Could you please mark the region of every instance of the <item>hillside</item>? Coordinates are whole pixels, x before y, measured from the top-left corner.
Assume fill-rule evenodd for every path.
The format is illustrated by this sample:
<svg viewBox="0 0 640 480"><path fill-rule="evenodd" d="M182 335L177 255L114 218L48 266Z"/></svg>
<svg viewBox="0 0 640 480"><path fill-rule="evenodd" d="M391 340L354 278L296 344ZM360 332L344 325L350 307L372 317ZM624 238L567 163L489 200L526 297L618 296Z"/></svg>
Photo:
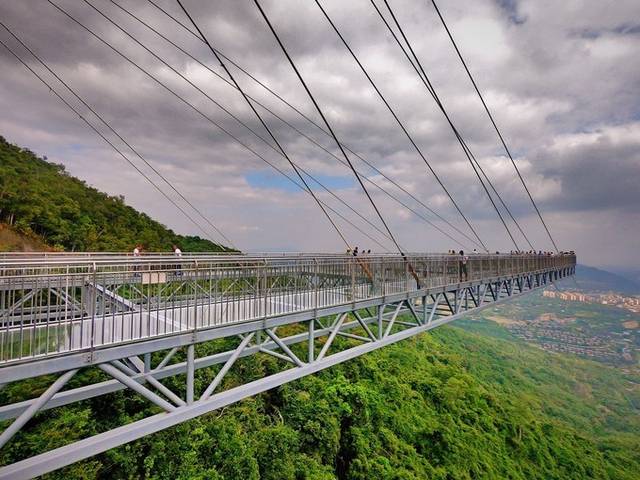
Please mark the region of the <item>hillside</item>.
<svg viewBox="0 0 640 480"><path fill-rule="evenodd" d="M640 294L640 284L634 280L600 269L579 264L576 268L576 280L580 289L586 291L612 291L627 294ZM567 284L570 282L563 282Z"/></svg>
<svg viewBox="0 0 640 480"><path fill-rule="evenodd" d="M184 479L356 480L383 479L596 479L635 480L640 469L640 379L623 376L613 368L467 332L455 327L444 327L375 352L116 449L47 476L58 479L100 479L123 478ZM147 403L129 393L119 392L95 400L42 413L0 453L0 464L101 430L114 421L126 423L151 410ZM241 359L225 380L227 386L235 385L241 375L256 375L278 369L278 359L260 355ZM7 386L0 394L2 401L31 395L45 386L32 383ZM216 371L199 369L196 380L200 387L212 379ZM167 379L166 385L178 389L181 384ZM199 356L212 345L198 345Z"/></svg>
<svg viewBox="0 0 640 480"><path fill-rule="evenodd" d="M179 235L148 216L127 205L122 197L113 197L99 191L67 173L62 165L53 164L36 156L30 151L10 144L0 135L0 221L10 226L0 238L0 250L21 249L38 249L38 245L71 251L130 251L136 243L142 243L145 249L151 251L169 251L173 244L179 244L184 251L221 251L225 248L201 237Z"/></svg>
<svg viewBox="0 0 640 480"><path fill-rule="evenodd" d="M44 242L42 238L34 234L29 235L24 232L20 232L11 226L0 222L0 252L35 252L52 250L52 248Z"/></svg>

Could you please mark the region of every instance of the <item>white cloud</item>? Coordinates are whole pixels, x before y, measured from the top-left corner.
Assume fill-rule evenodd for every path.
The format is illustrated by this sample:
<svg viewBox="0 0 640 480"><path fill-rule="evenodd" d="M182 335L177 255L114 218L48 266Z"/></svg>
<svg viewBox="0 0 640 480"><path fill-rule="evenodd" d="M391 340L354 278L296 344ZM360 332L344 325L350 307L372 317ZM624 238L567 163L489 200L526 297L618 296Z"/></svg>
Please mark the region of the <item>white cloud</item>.
<svg viewBox="0 0 640 480"><path fill-rule="evenodd" d="M440 6L532 190L563 248L578 248L582 258L593 264L619 265L635 254L628 239L640 235L638 223L640 170L640 63L636 60L640 37L629 24L637 12L636 1L601 2L521 0L509 11L492 0L457 0ZM270 168L45 3L1 2L0 15L134 145L244 249L343 249L311 199L281 182L261 184L250 179ZM341 139L407 189L468 233L466 226L313 3L279 0L264 5ZM492 249L512 249L491 206L443 118L367 1L325 1L324 5L452 193ZM55 161L65 163L73 174L112 194L124 194L130 203L178 230L197 234L196 228L148 186L4 51L0 51L0 134ZM540 248L549 248L547 239L432 8L420 0L394 0L391 4L445 104L482 166ZM319 118L252 4L226 0L212 8L194 1L191 7L211 42L318 122ZM67 0L61 4L141 64L264 157L293 175L286 161L83 5ZM266 138L267 134L236 91L104 1L95 4L165 57L168 62ZM378 222L347 168L268 115L264 116L294 160L336 188L341 196L373 222ZM457 246L372 187L371 191L402 243L413 250L444 250ZM223 73L206 47L147 5L131 0L121 2L217 71ZM334 142L234 69L246 90L338 156ZM428 218L434 217L388 182L375 175L375 179ZM350 218L357 218L330 196L320 196ZM348 229L354 244L369 245L371 241ZM351 156L358 169L373 172ZM6 32L0 32L1 39L15 45ZM606 229L589 225L597 219ZM608 248L606 263L600 249Z"/></svg>

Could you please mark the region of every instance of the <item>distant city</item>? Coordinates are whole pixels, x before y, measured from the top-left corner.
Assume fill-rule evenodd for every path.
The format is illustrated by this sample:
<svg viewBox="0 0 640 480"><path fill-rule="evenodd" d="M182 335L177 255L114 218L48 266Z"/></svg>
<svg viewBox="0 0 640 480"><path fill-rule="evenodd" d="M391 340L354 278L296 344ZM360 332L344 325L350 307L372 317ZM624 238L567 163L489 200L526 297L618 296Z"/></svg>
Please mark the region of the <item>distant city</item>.
<svg viewBox="0 0 640 480"><path fill-rule="evenodd" d="M625 373L640 373L640 296L608 292L594 292L546 290L540 295L510 303L483 313L480 317L499 324L515 337L548 351L573 354L615 366Z"/></svg>
<svg viewBox="0 0 640 480"><path fill-rule="evenodd" d="M573 291L561 291L545 290L542 296L549 298L555 298L563 300L589 303L593 303L616 306L627 310L634 313L640 313L640 297L634 296L625 296L613 293L593 294L589 294Z"/></svg>

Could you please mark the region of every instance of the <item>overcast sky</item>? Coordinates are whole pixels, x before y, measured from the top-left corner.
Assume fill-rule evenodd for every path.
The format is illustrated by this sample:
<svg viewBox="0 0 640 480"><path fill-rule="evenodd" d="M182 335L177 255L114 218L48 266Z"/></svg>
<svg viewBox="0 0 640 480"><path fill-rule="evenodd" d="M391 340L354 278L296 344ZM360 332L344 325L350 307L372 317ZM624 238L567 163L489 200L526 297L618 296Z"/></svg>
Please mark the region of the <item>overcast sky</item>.
<svg viewBox="0 0 640 480"><path fill-rule="evenodd" d="M640 6L636 0L551 1L547 0L441 0L440 7L561 250L576 249L582 264L640 268L640 42ZM202 116L44 0L0 1L0 19L74 89L241 249L257 251L290 250L337 251L346 248L310 196L266 165L256 153L295 177L285 158L209 100L205 93L265 139L268 135L235 89L106 0L88 1L200 88L200 93L81 0L52 0L202 112ZM341 141L471 238L471 232L312 0L263 0L263 6ZM325 8L489 249L507 251L514 248L448 124L368 0L321 0ZM69 172L111 195L124 195L127 202L181 233L203 234L195 226L0 45L0 136L66 166ZM536 249L551 249L550 243L468 79L429 0L390 0L389 2L451 118ZM322 122L252 0L183 1L212 45L318 123ZM292 160L308 171L376 226L383 230L349 168L274 117L258 108ZM387 223L403 247L412 251L442 251L461 246L366 182ZM221 77L228 78L207 47L146 1L114 0L169 38ZM333 154L342 158L333 140L234 67L229 66L245 91ZM476 246L351 154L355 168L470 249ZM392 250L392 243L309 179L320 199ZM88 112L1 27L0 37L83 113ZM177 202L181 199L91 115L86 116ZM377 251L384 249L333 214L350 243ZM167 0L154 1L180 20L188 23L176 2ZM530 248L511 222L507 219L521 248ZM243 147L203 116L219 124L247 146Z"/></svg>

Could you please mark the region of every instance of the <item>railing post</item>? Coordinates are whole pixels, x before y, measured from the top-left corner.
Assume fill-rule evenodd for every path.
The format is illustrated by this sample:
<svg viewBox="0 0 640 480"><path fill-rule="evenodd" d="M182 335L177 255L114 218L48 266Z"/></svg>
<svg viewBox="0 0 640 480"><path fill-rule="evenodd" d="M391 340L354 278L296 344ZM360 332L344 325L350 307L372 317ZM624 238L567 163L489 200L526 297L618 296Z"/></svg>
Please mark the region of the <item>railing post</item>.
<svg viewBox="0 0 640 480"><path fill-rule="evenodd" d="M91 325L89 334L90 336L90 344L91 358L93 359L94 350L95 346L95 318L97 307L97 270L95 261L92 265L92 284L90 299L92 307L91 308ZM82 348L82 344L83 342L81 337L80 342L80 348Z"/></svg>
<svg viewBox="0 0 640 480"><path fill-rule="evenodd" d="M197 310L198 304L197 298L198 292L198 283L199 273L198 262L196 259L194 262L194 301L194 312L193 316L194 326L193 324L194 337L197 330L197 324L198 314Z"/></svg>

